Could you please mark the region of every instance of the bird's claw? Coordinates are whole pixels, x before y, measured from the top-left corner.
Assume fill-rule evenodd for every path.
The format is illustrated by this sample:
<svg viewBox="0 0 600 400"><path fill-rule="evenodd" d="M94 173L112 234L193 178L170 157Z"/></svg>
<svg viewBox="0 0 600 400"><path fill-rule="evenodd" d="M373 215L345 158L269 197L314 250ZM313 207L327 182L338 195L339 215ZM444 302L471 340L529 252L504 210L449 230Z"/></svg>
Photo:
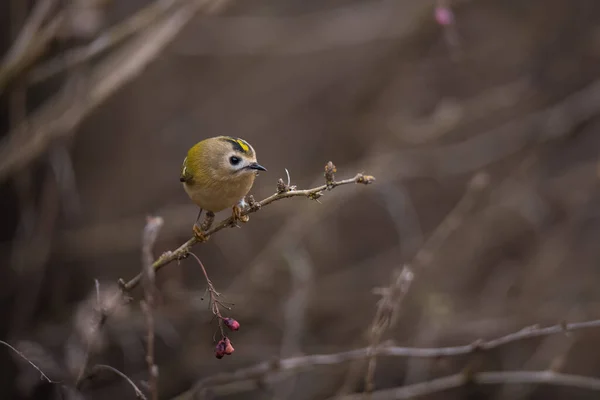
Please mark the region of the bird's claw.
<svg viewBox="0 0 600 400"><path fill-rule="evenodd" d="M232 225L237 226L237 221L245 223L249 221L249 216L247 215L242 215L242 208L237 205L236 205L232 207Z"/></svg>
<svg viewBox="0 0 600 400"><path fill-rule="evenodd" d="M210 236L205 233L202 229L195 224L193 226L193 232L195 239L199 242L207 242Z"/></svg>

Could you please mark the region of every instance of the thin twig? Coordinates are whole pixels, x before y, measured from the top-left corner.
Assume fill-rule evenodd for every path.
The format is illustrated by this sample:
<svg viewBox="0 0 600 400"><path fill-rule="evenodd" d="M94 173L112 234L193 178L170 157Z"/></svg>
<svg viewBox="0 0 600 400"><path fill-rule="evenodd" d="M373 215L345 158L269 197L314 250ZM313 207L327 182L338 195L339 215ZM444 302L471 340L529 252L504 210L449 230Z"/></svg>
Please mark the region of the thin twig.
<svg viewBox="0 0 600 400"><path fill-rule="evenodd" d="M127 375L115 368L111 366L102 364L96 364L92 369L92 373L97 372L97 370L107 370L112 372L118 375L128 382L132 388L133 388L138 399L147 400L146 396L143 393L138 387Z"/></svg>
<svg viewBox="0 0 600 400"><path fill-rule="evenodd" d="M29 15L26 22L20 31L18 36L4 58L2 63L3 65L12 64L23 55L34 40L42 25L42 24L57 3L57 0L41 0L36 2L35 6Z"/></svg>
<svg viewBox="0 0 600 400"><path fill-rule="evenodd" d="M207 271L200 259L195 254L190 252L189 254L197 261L200 266L204 276L207 283L207 290L209 294L209 306L213 315L217 318L220 331L222 337L226 337L223 325L224 318L220 310L220 307L225 307L219 299L220 293L216 291L212 282L208 275Z"/></svg>
<svg viewBox="0 0 600 400"><path fill-rule="evenodd" d="M102 305L101 299L100 288L100 283L98 279L94 279L95 284L96 302L96 306L93 310L94 316L98 318L96 324L97 324L93 329L100 331L103 327L108 317L106 311ZM87 370L89 360L93 345L93 339L86 342L86 348L82 362L75 383L77 387L88 377Z"/></svg>
<svg viewBox="0 0 600 400"><path fill-rule="evenodd" d="M295 197L306 197L315 200L323 194L323 191L332 189L339 186L358 183L365 184L369 184L375 180L372 176L362 174L358 174L354 177L349 179L333 182L329 185L322 185L311 189L301 190L291 190L283 192L278 192L247 208L242 211L241 215L245 216L255 212L267 205L281 199ZM158 271L166 265L172 262L186 257L190 254L191 248L199 242L194 236L174 251L170 251L165 253L156 260L153 265L154 270ZM205 232L207 237L230 226L234 223L233 217L229 217L221 221ZM127 282L120 281L121 286L125 291L129 291L136 287L140 282L141 278L141 274L139 274Z"/></svg>
<svg viewBox="0 0 600 400"><path fill-rule="evenodd" d="M235 381L254 380L264 379L269 373L275 373L305 370L312 367L326 365L336 365L351 361L367 359L372 356L427 358L434 358L460 356L493 349L511 343L523 340L557 334L564 334L585 329L600 328L600 319L573 323L563 323L545 327L535 325L524 328L518 331L488 341L478 340L468 345L432 348L423 348L388 346L381 346L374 349L369 347L331 354L321 354L293 357L276 361L267 361L232 372L223 373L207 377L199 381L189 392L194 393L205 388L229 384Z"/></svg>
<svg viewBox="0 0 600 400"><path fill-rule="evenodd" d="M40 368L27 358L24 354L8 343L0 340L0 344L1 344L9 348L27 362L40 373L41 377L51 383L57 383L49 378Z"/></svg>
<svg viewBox="0 0 600 400"><path fill-rule="evenodd" d="M146 359L148 366L150 395L152 400L158 400L158 368L155 362L155 325L153 312L155 307L155 271L152 266L154 259L152 254L152 250L164 221L161 217L148 217L146 225L143 232L142 245L142 272L143 278L144 300L142 307L146 318L147 330L147 346Z"/></svg>
<svg viewBox="0 0 600 400"><path fill-rule="evenodd" d="M223 324L223 319L224 319L220 310L220 306L224 306L218 299L220 293L216 291L212 282L208 275L207 271L200 259L194 253L190 253L196 260L200 266L204 276L207 283L207 290L209 294L210 300L209 299L211 312L218 318L218 324L222 338L226 336L224 331Z"/></svg>
<svg viewBox="0 0 600 400"><path fill-rule="evenodd" d="M42 24L51 12L58 0L39 0L34 8L15 42L0 65L0 94L2 94L7 85L22 71L28 69L44 52L50 43L56 36L64 21L64 13L60 12L52 20L42 27Z"/></svg>

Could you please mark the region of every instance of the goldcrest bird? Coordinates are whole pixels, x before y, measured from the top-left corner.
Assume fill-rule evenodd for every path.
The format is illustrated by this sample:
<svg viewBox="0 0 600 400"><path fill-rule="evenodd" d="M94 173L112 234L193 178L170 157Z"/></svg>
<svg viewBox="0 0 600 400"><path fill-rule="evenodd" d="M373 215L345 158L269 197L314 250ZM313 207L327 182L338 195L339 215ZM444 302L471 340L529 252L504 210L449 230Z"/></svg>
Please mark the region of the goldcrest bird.
<svg viewBox="0 0 600 400"><path fill-rule="evenodd" d="M202 140L190 148L181 168L180 181L191 200L200 207L197 219L199 219L204 209L213 217L215 213L230 207L233 208L234 221L240 220L240 205L252 186L259 171L267 170L257 162L256 153L251 145L243 139L226 136L219 136ZM194 231L198 237L203 235L195 223Z"/></svg>

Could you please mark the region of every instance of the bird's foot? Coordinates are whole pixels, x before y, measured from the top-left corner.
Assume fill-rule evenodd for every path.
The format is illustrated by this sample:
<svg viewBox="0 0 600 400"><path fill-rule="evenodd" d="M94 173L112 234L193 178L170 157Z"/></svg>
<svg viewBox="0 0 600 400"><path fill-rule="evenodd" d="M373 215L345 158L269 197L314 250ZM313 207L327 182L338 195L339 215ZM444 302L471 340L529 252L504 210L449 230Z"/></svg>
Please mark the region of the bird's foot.
<svg viewBox="0 0 600 400"><path fill-rule="evenodd" d="M211 227L214 221L215 216L214 212L207 211L205 215L204 219L200 226L198 226L197 221L193 226L194 237L200 242L204 242L208 240L210 236L206 233Z"/></svg>
<svg viewBox="0 0 600 400"><path fill-rule="evenodd" d="M232 226L238 226L237 223L238 221L241 222L245 223L249 221L249 216L247 215L242 215L242 208L238 205L234 205L232 208Z"/></svg>
<svg viewBox="0 0 600 400"><path fill-rule="evenodd" d="M194 238L199 242L207 242L210 236L206 234L205 230L204 230L196 224L193 225L193 230Z"/></svg>

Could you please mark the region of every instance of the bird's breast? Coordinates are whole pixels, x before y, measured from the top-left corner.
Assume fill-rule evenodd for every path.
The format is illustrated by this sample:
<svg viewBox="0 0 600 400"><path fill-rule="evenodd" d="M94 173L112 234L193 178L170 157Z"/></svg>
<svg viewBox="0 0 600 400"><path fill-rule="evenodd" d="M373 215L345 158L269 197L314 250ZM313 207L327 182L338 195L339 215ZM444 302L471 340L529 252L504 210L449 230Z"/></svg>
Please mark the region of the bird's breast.
<svg viewBox="0 0 600 400"><path fill-rule="evenodd" d="M220 181L216 181L209 183L195 182L190 184L183 183L184 188L193 202L197 204L202 209L214 212L218 212L237 204L250 190L253 184L255 176L254 174L248 174L226 182Z"/></svg>

